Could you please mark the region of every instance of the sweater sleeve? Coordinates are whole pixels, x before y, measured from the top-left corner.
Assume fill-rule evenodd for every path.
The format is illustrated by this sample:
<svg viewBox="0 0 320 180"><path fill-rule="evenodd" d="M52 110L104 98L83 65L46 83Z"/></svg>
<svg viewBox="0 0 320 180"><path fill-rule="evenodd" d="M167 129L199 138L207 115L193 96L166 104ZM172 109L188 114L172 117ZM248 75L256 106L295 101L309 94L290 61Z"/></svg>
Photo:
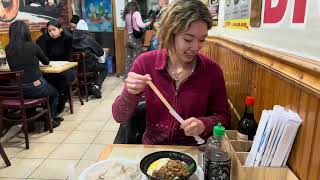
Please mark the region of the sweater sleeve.
<svg viewBox="0 0 320 180"><path fill-rule="evenodd" d="M49 65L50 61L49 60L46 56L41 48L36 44L35 43L36 55L38 59L39 59L41 63L45 65Z"/></svg>
<svg viewBox="0 0 320 180"><path fill-rule="evenodd" d="M141 28L145 28L145 27L150 25L151 23L152 22L148 22L144 23L142 20L141 14L137 11L134 13L133 14L133 18L135 21L137 26Z"/></svg>
<svg viewBox="0 0 320 180"><path fill-rule="evenodd" d="M136 95L129 93L126 86L125 85L123 90L121 94L117 97L112 106L112 113L114 118L116 122L121 123L128 122L133 115L134 115L135 109L138 103L141 98L143 93ZM138 74L146 74L143 72L142 63L143 58L140 54L140 56L138 56L134 63L132 67L131 72L134 72Z"/></svg>
<svg viewBox="0 0 320 180"><path fill-rule="evenodd" d="M216 64L215 69L211 70L216 73L213 77L212 83L215 86L211 86L211 92L209 97L208 114L213 114L210 116L202 117L198 118L205 124L203 125L207 128L205 130L200 136L204 138L208 138L212 133L212 127L221 122L224 127L229 127L231 119L231 117L227 100L227 97L225 83L222 71L218 65Z"/></svg>

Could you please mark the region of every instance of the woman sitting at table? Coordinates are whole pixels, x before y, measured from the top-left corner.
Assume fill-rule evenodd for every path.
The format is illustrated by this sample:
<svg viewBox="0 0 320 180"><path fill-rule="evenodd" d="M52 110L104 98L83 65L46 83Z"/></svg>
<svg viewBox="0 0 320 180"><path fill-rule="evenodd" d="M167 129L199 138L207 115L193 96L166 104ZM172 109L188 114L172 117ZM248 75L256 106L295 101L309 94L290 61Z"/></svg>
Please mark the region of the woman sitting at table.
<svg viewBox="0 0 320 180"><path fill-rule="evenodd" d="M44 35L46 37L42 39L40 44L38 44L42 49L50 60L51 61L68 61L71 59L72 49L72 35L68 32L63 30L61 25L58 21L54 20L50 20L47 24L47 29L48 33ZM74 80L76 73L74 69L69 69L59 74L53 75L51 74L45 77L47 80L49 82L56 87L59 92L60 96L58 104L58 108L57 110L60 114L63 110L65 105L65 91L67 86L70 81Z"/></svg>
<svg viewBox="0 0 320 180"><path fill-rule="evenodd" d="M28 27L25 22L19 20L14 22L10 25L9 32L9 43L5 49L7 57L8 65L12 71L19 71L24 70L24 75L22 81L23 94L24 98L37 98L49 96L50 110L51 116L53 119L53 127L56 127L60 125L60 121L57 121L58 118L56 113L58 100L58 93L57 89L47 82L43 77L39 67L39 59L43 65L49 65L49 59L45 55L39 46L31 41L30 33Z"/></svg>
<svg viewBox="0 0 320 180"><path fill-rule="evenodd" d="M192 136L198 135L203 138L206 139L212 135L213 126L220 122L225 126L228 127L230 123L230 113L228 107L225 84L221 68L216 62L203 55L199 54L199 50L203 47L209 30L212 26L212 18L208 9L200 0L184 1L186 0L177 0L170 5L160 21L161 26L159 36L161 50L150 51L139 56L134 63L131 71L125 81L125 85L121 95L117 97L112 107L112 111L115 121L121 123L129 121L133 115L136 105L144 93L146 100L146 130L143 136L143 144L150 144L196 145L197 143ZM185 121L181 124L172 116L151 88L147 87L147 81L153 81L171 105Z"/></svg>

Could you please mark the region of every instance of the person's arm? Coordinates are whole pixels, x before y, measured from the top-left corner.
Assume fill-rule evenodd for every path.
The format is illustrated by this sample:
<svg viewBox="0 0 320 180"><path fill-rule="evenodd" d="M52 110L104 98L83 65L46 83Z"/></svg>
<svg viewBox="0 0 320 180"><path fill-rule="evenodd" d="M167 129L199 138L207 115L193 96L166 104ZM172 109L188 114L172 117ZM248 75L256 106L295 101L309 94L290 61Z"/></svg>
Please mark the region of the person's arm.
<svg viewBox="0 0 320 180"><path fill-rule="evenodd" d="M145 27L150 25L152 23L150 21L145 23L142 21L142 18L140 12L136 11L137 12L133 13L133 18L135 21L138 27L142 28L146 28Z"/></svg>
<svg viewBox="0 0 320 180"><path fill-rule="evenodd" d="M138 103L141 98L143 93L137 94L136 95L129 92L127 87L125 85L123 90L121 94L117 97L112 106L112 113L114 118L116 122L121 123L128 122L130 119L134 114L135 109ZM140 55L135 61L131 70L131 72L134 72L138 74L144 75L143 68L142 70L141 63L142 58Z"/></svg>
<svg viewBox="0 0 320 180"><path fill-rule="evenodd" d="M227 100L227 97L225 83L222 71L218 65L216 65L214 70L215 74L212 82L215 86L211 86L211 91L209 99L208 112L213 115L205 117L198 117L203 123L205 127L205 131L199 136L206 138L209 137L212 133L212 129L216 124L220 122L223 126L228 127L229 127L231 119L231 117Z"/></svg>
<svg viewBox="0 0 320 180"><path fill-rule="evenodd" d="M88 42L89 46L88 46L92 51L93 53L94 51L94 55L95 53L98 57L103 56L104 52L103 49L98 42L94 39L92 38L94 37L89 36L88 38Z"/></svg>
<svg viewBox="0 0 320 180"><path fill-rule="evenodd" d="M40 36L36 41L36 43L42 50L47 57L49 53L47 50L50 48L47 46L47 40L48 42L49 38L47 34Z"/></svg>
<svg viewBox="0 0 320 180"><path fill-rule="evenodd" d="M70 61L72 56L72 45L73 39L70 35L70 37L68 37L65 43L66 50L66 54L65 61Z"/></svg>
<svg viewBox="0 0 320 180"><path fill-rule="evenodd" d="M49 65L50 61L46 56L40 47L36 44L35 45L36 51L36 55L37 57L43 65Z"/></svg>

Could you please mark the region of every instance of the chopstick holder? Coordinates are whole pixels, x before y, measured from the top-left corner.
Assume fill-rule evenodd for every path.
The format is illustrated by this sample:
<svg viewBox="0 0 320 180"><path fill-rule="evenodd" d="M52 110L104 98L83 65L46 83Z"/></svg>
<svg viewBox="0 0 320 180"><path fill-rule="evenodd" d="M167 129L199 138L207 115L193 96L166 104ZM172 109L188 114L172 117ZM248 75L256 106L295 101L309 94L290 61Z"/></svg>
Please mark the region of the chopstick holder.
<svg viewBox="0 0 320 180"><path fill-rule="evenodd" d="M168 109L170 114L174 117L175 117L176 120L181 123L184 122L184 121L180 115L175 111L169 103L164 97L158 89L153 83L152 81L147 81L147 83L154 92L159 98L162 102L167 108ZM204 144L205 142L206 141L199 136L193 136L197 142L197 144Z"/></svg>

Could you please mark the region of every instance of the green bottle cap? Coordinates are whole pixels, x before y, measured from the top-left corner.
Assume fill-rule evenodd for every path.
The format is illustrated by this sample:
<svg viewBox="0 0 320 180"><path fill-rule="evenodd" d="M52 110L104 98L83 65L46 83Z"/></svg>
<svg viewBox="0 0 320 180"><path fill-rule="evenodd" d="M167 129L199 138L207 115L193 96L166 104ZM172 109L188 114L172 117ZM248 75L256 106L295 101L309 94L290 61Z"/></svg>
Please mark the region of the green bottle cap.
<svg viewBox="0 0 320 180"><path fill-rule="evenodd" d="M225 132L225 127L221 125L223 124L219 123L217 124L219 125L214 126L213 131L213 135L216 136L220 137L224 136Z"/></svg>

